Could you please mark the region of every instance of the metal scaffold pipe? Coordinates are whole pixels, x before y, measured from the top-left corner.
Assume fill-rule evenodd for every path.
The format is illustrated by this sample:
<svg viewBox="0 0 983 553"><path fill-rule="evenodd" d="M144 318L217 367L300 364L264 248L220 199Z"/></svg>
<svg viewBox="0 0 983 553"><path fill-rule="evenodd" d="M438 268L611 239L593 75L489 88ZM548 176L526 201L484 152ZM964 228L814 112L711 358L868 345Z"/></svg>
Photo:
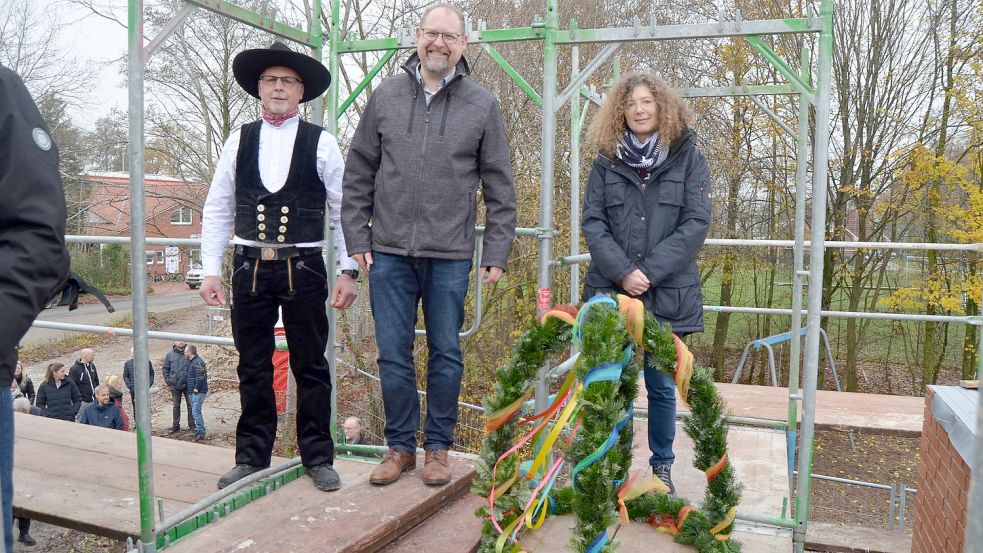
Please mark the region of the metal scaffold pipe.
<svg viewBox="0 0 983 553"><path fill-rule="evenodd" d="M832 0L822 0L820 10L821 29L818 42L817 80L812 191L813 197L811 221L810 284L808 292L807 335L804 357L805 367L803 378L803 401L800 452L798 463L799 477L797 481L793 517L796 521L796 526L793 530L793 553L804 553L810 500L817 391L820 338L821 310L823 294L822 282L824 268L829 137L830 115L830 95L833 47L832 41L833 23Z"/></svg>
<svg viewBox="0 0 983 553"><path fill-rule="evenodd" d="M129 141L131 146L129 156L130 178L130 226L133 246L130 251L131 267L142 267L146 261L144 252L146 235L145 213L144 160L144 74L145 64L143 0L130 0L128 15L128 52ZM145 370L134 371L137 407L135 411L137 442L140 519L140 546L142 551L152 553L156 550L156 536L154 532L154 491L150 417L149 406L149 376ZM134 367L144 367L149 364L146 274L141 270L133 270L131 274L133 334L134 338Z"/></svg>

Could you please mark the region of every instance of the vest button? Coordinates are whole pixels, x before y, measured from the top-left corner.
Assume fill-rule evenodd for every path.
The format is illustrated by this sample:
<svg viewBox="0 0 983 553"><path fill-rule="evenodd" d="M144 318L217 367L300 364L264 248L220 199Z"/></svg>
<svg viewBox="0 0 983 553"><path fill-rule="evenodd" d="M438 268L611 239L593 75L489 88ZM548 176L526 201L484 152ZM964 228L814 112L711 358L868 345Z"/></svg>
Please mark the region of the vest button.
<svg viewBox="0 0 983 553"><path fill-rule="evenodd" d="M256 210L257 208L257 211L261 212L265 211L265 206L262 204L258 204Z"/></svg>
<svg viewBox="0 0 983 553"><path fill-rule="evenodd" d="M287 227L282 225L278 229L280 233L284 233L287 232Z"/></svg>
<svg viewBox="0 0 983 553"><path fill-rule="evenodd" d="M281 234L277 236L277 241L283 243L281 242L285 242L285 236Z"/></svg>
<svg viewBox="0 0 983 553"><path fill-rule="evenodd" d="M260 221L264 221L265 219L265 215L261 213L257 215L257 220Z"/></svg>
<svg viewBox="0 0 983 553"><path fill-rule="evenodd" d="M259 225L258 223L258 230L260 231L264 231L266 230L266 226L264 223L260 223Z"/></svg>
<svg viewBox="0 0 983 553"><path fill-rule="evenodd" d="M261 240L265 240L266 238L266 234L262 232L258 233L258 238Z"/></svg>
<svg viewBox="0 0 983 553"><path fill-rule="evenodd" d="M280 222L285 224L286 223L288 222L288 217L284 216L283 215L280 219Z"/></svg>
<svg viewBox="0 0 983 553"><path fill-rule="evenodd" d="M281 211L283 214L287 214L290 211L288 206L282 206Z"/></svg>

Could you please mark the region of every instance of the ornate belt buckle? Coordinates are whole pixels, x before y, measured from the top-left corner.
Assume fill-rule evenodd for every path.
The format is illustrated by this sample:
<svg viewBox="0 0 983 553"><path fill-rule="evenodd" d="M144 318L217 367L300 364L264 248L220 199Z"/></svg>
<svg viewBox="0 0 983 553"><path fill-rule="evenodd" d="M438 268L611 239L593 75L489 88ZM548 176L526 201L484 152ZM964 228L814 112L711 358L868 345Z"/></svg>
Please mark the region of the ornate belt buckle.
<svg viewBox="0 0 983 553"><path fill-rule="evenodd" d="M261 257L262 260L271 261L276 259L276 253L275 248L267 247L262 248Z"/></svg>

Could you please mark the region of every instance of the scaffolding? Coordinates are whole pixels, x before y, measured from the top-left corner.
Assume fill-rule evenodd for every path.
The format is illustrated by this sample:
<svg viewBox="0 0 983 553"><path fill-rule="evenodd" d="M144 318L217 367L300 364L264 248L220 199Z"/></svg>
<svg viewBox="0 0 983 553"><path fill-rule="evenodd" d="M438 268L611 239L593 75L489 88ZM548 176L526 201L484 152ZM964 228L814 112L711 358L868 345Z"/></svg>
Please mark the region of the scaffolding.
<svg viewBox="0 0 983 553"><path fill-rule="evenodd" d="M832 316L948 321L982 326L983 318L821 311L822 286L809 286L806 310L802 305L803 282L823 282L823 256L827 247L860 247L902 249L945 249L983 251L983 244L957 245L824 241L829 138L833 16L833 0L820 0L819 13L804 17L770 20L742 20L739 10L729 21L722 12L717 21L703 24L659 25L653 17L646 25L636 18L631 26L595 29L559 28L558 0L546 0L546 17L537 17L529 27L490 29L483 23L467 28L468 42L479 45L540 108L543 112L539 226L534 229L521 229L520 235L534 237L538 242L537 313L545 312L552 303L552 271L569 265L571 299L579 293L579 265L590 257L579 252L579 227L573 218L570 255L554 259L554 185L557 113L569 101L571 106L571 218L579 211L579 138L587 109L582 109L581 98L597 103L599 98L583 85L601 68L623 43L730 37L742 38L786 80L786 84L685 89L678 90L685 97L747 96L797 141L795 240L707 240L708 245L776 246L793 247L793 281L791 309L775 309L705 306L706 311L791 315L791 331L799 329L805 313L807 330L804 354L797 339L790 343L788 420L779 426L786 430L790 457L799 444L798 478L791 518L741 512L738 518L792 529L794 552L804 551L810 496L821 317ZM342 55L363 52L383 52L382 56L343 102L339 102L339 79L332 81L327 99L328 118L316 101L313 119L337 135L337 120L398 51L415 47L412 29L403 29L394 37L378 39L342 38L340 27L341 0L330 0L330 28L325 38L321 28L321 0L312 1L308 30L290 27L261 12L252 11L224 0L189 0L149 43L144 38L143 0L128 0L128 81L129 87L131 238L114 239L129 242L132 266L142 266L145 244L196 242L146 238L144 223L144 68L149 56L200 7L306 46L320 60L327 42L328 69L337 76ZM140 537L135 548L148 553L167 546L171 532L187 520L224 503L239 487L215 495L154 525L154 492L147 373L136 370L137 432L140 497ZM192 339L203 343L230 344L230 339L148 331L146 277L143 271L132 271L133 329L113 329L117 335L133 335L135 367L149 362L148 339ZM543 88L537 92L495 48L495 43L538 40L543 46ZM817 34L818 51L814 84L810 49L803 48L797 73L759 37L783 34ZM983 542L983 484L978 470L974 471L970 495L967 552ZM790 128L757 97L776 94L796 96L799 102L797 129ZM570 82L559 91L557 48L570 46L573 69ZM243 486L264 477L279 474L271 483L273 488L297 476L294 462L265 472ZM805 240L807 166L811 158L813 166L812 185L811 240ZM541 411L547 404L550 368L542 367L536 389L536 408ZM108 328L37 321L34 326L106 333ZM335 380L335 311L329 308L330 334L327 354ZM602 49L581 71L579 46L585 44L602 44ZM979 410L976 463L983 463L983 408ZM114 240L101 237L69 237L77 242L108 242ZM810 148L809 127L810 108L816 110ZM328 266L335 266L333 247L326 251ZM806 248L810 250L809 270L804 270ZM368 450L371 446L351 446L352 451ZM338 435L337 423L332 419L332 434ZM327 244L331 244L332 228L327 228ZM800 407L802 412L801 428L797 427ZM771 427L775 421L756 421Z"/></svg>

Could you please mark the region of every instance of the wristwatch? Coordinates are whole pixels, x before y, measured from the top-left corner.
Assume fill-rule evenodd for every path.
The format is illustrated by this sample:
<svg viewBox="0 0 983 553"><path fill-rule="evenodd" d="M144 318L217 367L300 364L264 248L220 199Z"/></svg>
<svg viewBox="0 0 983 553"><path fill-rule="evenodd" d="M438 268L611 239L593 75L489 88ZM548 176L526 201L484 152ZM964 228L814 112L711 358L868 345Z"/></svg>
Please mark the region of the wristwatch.
<svg viewBox="0 0 983 553"><path fill-rule="evenodd" d="M341 274L346 275L357 281L359 277L359 273L360 274L358 269L343 269L345 270L341 270Z"/></svg>

